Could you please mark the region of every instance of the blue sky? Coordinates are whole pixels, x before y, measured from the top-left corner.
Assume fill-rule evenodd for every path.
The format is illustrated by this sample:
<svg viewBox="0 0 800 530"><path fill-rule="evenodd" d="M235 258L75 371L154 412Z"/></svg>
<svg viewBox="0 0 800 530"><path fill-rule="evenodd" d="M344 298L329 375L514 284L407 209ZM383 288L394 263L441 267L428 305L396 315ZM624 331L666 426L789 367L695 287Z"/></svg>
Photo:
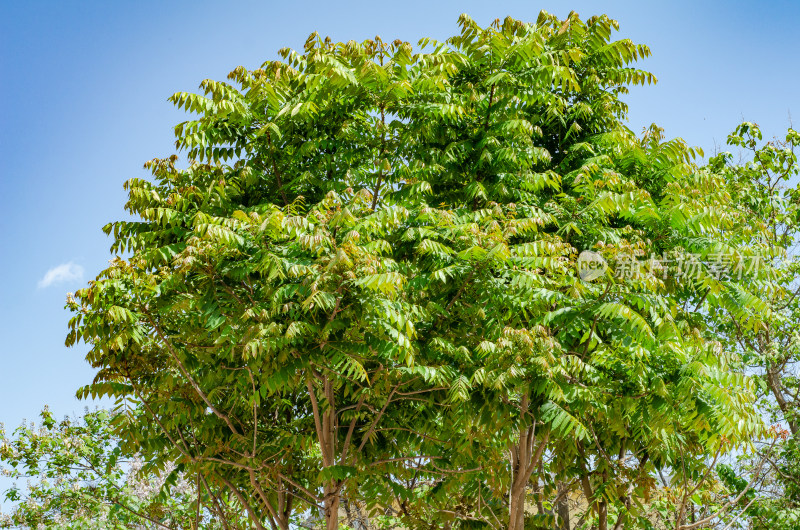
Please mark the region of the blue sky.
<svg viewBox="0 0 800 530"><path fill-rule="evenodd" d="M93 373L83 360L86 347L64 348L68 315L63 309L65 293L78 288L107 264L110 242L99 230L106 222L124 217L122 181L134 176L144 176L143 161L172 153L172 126L185 118L165 100L173 91L194 91L203 78L223 79L237 64L255 68L285 46L299 47L314 29L337 40L369 38L377 34L386 39L401 38L414 42L423 35L444 38L455 32L458 14L466 12L482 23L508 15L533 21L541 8L562 16L574 9L584 16L606 12L621 22L621 35L651 46L654 56L641 64L659 77L659 85L634 90L628 99L631 105L630 125L635 131L652 122L710 152L742 118L760 123L766 135L780 134L789 124L789 111L800 115L796 26L800 18L800 3L775 1L763 6L755 2L615 1L534 2L528 1L453 2L438 0L391 2L90 2L23 2L0 0L0 303L0 422L11 428L49 404L57 414L79 413L85 404L73 398L76 388L88 382Z"/></svg>

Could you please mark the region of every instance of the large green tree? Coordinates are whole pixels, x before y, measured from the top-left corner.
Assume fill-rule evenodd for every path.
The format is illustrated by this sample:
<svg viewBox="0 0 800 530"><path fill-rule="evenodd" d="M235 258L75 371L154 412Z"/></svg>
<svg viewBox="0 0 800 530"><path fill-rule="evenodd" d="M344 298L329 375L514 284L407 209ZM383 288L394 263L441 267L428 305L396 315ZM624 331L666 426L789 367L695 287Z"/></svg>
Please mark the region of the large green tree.
<svg viewBox="0 0 800 530"><path fill-rule="evenodd" d="M459 34L442 43L424 39L417 50L404 41L331 42L312 34L302 52L291 51L253 71L238 67L227 82L203 81L204 95L176 93L171 100L199 116L176 127L177 144L193 161L180 170L177 155L148 162L153 179L129 179L127 210L138 219L108 224L117 259L86 288L74 294L68 344L85 341L98 376L82 393L115 396L136 405L118 427L126 446L151 459L176 462L180 470L231 493L256 527L288 528L296 517L317 516L328 530L337 529L341 513L394 518L407 527L441 528L478 524L522 530L532 491L539 509L530 524L552 524L554 508L577 488L586 499L578 525L619 526L640 517L658 468L696 474L705 453L735 448L759 428L750 379L728 372L730 359L704 331L703 311L727 307L741 327L757 329L767 310L746 282L764 271L749 270L747 279L720 280L707 257L724 251L740 267L755 255L742 228L747 220L728 210L723 177L694 165L695 150L651 127L640 139L624 126L627 108L620 98L630 85L654 82L653 76L630 65L650 52L645 46L611 38L617 23L604 15L583 21L574 13L562 20L543 12L533 24L507 18L484 28L462 15ZM578 257L589 249L608 267L600 277L581 276ZM700 264L692 274L661 263L666 254L677 264L698 257Z"/></svg>

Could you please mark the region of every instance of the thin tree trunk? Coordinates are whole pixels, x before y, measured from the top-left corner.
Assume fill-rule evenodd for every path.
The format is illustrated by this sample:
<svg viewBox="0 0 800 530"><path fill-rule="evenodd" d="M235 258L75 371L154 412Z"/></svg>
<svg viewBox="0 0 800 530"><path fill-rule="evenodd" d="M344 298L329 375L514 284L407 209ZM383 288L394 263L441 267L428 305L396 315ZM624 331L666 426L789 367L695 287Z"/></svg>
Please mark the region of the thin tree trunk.
<svg viewBox="0 0 800 530"><path fill-rule="evenodd" d="M529 428L520 431L518 444L512 450L512 459L513 479L511 487L509 513L509 530L522 530L524 523L524 510L525 492L528 480L525 473L527 460L529 460L528 453L529 444L527 444L531 429Z"/></svg>
<svg viewBox="0 0 800 530"><path fill-rule="evenodd" d="M277 512L276 520L280 529L281 530L290 530L289 522L293 500L290 493L285 490L282 479L278 479L278 483L279 491L277 492L278 504L276 512Z"/></svg>
<svg viewBox="0 0 800 530"><path fill-rule="evenodd" d="M523 530L524 524L524 512L525 492L530 475L526 473L532 450L532 442L534 425L520 430L518 441L511 451L511 458L512 480L509 498L509 525L508 530ZM527 414L529 406L528 396L524 396L520 405L521 417Z"/></svg>
<svg viewBox="0 0 800 530"><path fill-rule="evenodd" d="M327 436L326 443L328 447L328 460L326 467L335 465L337 427L336 423L335 402L332 383L327 376L324 379L324 390L326 399L328 402L328 408L324 414L323 427ZM325 489L325 500L326 526L327 530L338 530L338 519L340 500L340 492L341 488L336 479L331 479Z"/></svg>
<svg viewBox="0 0 800 530"><path fill-rule="evenodd" d="M307 380L307 386L312 405L317 433L321 450L323 468L328 468L335 465L336 443L336 431L337 433L334 393L331 381L327 376L322 376L323 390L327 405L325 409L321 411L311 380ZM341 486L336 479L331 478L324 486L323 515L327 530L338 530L338 516Z"/></svg>
<svg viewBox="0 0 800 530"><path fill-rule="evenodd" d="M556 511L561 521L559 527L560 530L570 530L570 514L568 493L563 495L556 505ZM560 495L562 492L563 484L560 484L558 490Z"/></svg>
<svg viewBox="0 0 800 530"><path fill-rule="evenodd" d="M608 501L604 498L598 502L598 524L599 530L608 530ZM608 473L605 468L602 474L603 484L605 484L608 480Z"/></svg>
<svg viewBox="0 0 800 530"><path fill-rule="evenodd" d="M550 435L544 436L538 447L535 446L536 436L535 422L528 427L520 429L518 441L511 450L511 467L513 475L509 496L509 523L508 530L524 530L524 520L526 493L526 489L534 470L538 467L543 452L547 444ZM527 396L524 396L521 403L521 410L522 416L527 415L530 403Z"/></svg>
<svg viewBox="0 0 800 530"><path fill-rule="evenodd" d="M597 511L599 515L599 505L594 498L595 494L591 486L590 477L590 473L586 467L586 454L582 442L578 439L576 442L576 447L579 455L578 462L580 470L580 481L587 504L587 509L584 518L592 512ZM580 526L581 522L580 520L577 526Z"/></svg>
<svg viewBox="0 0 800 530"><path fill-rule="evenodd" d="M608 517L607 502L604 500L599 502L598 513L598 530L608 530Z"/></svg>

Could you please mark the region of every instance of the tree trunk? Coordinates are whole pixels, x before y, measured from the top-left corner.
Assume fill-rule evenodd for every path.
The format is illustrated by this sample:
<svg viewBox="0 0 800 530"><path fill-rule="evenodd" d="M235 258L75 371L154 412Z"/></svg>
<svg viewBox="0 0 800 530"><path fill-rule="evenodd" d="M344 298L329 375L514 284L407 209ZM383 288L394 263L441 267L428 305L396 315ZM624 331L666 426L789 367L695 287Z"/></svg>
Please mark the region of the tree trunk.
<svg viewBox="0 0 800 530"><path fill-rule="evenodd" d="M336 465L336 439L337 431L335 405L335 398L331 381L326 375L321 378L323 385L323 390L327 406L324 410L321 410L311 380L307 380L307 386L312 405L317 433L321 451L323 468L328 468ZM323 513L327 530L338 530L338 520L341 491L341 483L332 477L324 486Z"/></svg>
<svg viewBox="0 0 800 530"><path fill-rule="evenodd" d="M523 530L524 526L524 507L526 496L526 484L515 478L511 493L511 503L509 512L509 530Z"/></svg>
<svg viewBox="0 0 800 530"><path fill-rule="evenodd" d="M326 530L338 530L339 524L339 507L340 503L339 486L333 479L325 488L325 499L324 504L325 514Z"/></svg>
<svg viewBox="0 0 800 530"><path fill-rule="evenodd" d="M524 507L526 488L531 474L527 472L532 450L532 444L534 435L533 426L526 428L520 429L518 441L511 450L511 458L512 480L509 498L509 523L508 530L523 530L524 524ZM529 404L528 397L524 396L521 403L521 412L523 416L527 413Z"/></svg>
<svg viewBox="0 0 800 530"><path fill-rule="evenodd" d="M332 383L328 377L324 378L324 391L328 406L323 415L323 430L325 434L325 442L328 454L325 465L327 467L336 465L336 443L337 431L335 407L335 402ZM340 492L341 488L337 480L331 479L329 483L325 486L325 501L324 505L325 509L326 530L338 530L338 520L340 500Z"/></svg>
<svg viewBox="0 0 800 530"><path fill-rule="evenodd" d="M598 524L599 530L608 530L608 501L604 498L599 501L598 506ZM608 480L608 474L607 469L604 469L602 474L603 484L605 484Z"/></svg>
<svg viewBox="0 0 800 530"><path fill-rule="evenodd" d="M556 513L560 519L559 530L570 530L570 514L568 493L566 493L559 501L556 505ZM563 485L562 485L558 489L559 494L563 493L562 489Z"/></svg>
<svg viewBox="0 0 800 530"><path fill-rule="evenodd" d="M278 501L276 520L280 529L281 530L290 530L290 517L292 509L293 500L291 496L284 488L283 480L279 479L278 482L280 489L277 493Z"/></svg>
<svg viewBox="0 0 800 530"><path fill-rule="evenodd" d="M598 530L608 530L608 518L607 501L600 501L598 508Z"/></svg>
<svg viewBox="0 0 800 530"><path fill-rule="evenodd" d="M526 428L521 428L517 442L511 449L511 468L513 473L509 495L509 523L508 530L524 530L524 520L526 493L526 489L533 472L538 465L549 438L549 434L544 436L537 448L535 444L535 422ZM529 400L525 395L521 402L521 411L523 418L529 411Z"/></svg>

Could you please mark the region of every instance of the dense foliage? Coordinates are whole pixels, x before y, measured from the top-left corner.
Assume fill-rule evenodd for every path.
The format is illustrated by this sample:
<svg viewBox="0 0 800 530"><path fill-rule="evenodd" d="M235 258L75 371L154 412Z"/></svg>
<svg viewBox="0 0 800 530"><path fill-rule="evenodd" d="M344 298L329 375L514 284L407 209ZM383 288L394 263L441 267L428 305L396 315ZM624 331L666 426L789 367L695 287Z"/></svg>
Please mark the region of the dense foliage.
<svg viewBox="0 0 800 530"><path fill-rule="evenodd" d="M104 272L67 302L73 312L67 344L85 341L98 376L80 394L116 397L121 406L115 426L121 450L201 485L195 508L211 515L213 498L222 498L248 516L244 527L288 529L294 525L363 528L647 528L666 523L685 530L725 518L754 489L734 471L716 471L718 456L755 449L752 441L770 439L755 405L760 389L744 366L757 360L769 381L790 362L733 346L733 339L757 340L774 325L790 328L795 297L772 299L775 283L792 281L794 268L775 265L780 245L768 231L787 224L795 209L773 224L752 221L766 207L747 189L755 166L726 167L724 155L699 168L696 151L652 126L640 138L624 126L627 108L620 98L630 85L655 82L654 76L631 65L650 53L646 46L611 38L617 23L605 16L560 20L544 12L531 24L507 18L484 28L462 15L459 33L446 41L333 43L312 34L303 51L281 50L281 58L252 71L239 66L226 82L205 80L202 95L178 92L171 101L198 116L176 127L177 145L192 161L180 169L177 155L148 162L153 178L128 180L128 211L137 219L108 224L116 257ZM797 380L782 376L781 397L789 395ZM792 465L791 455L782 455L777 471ZM584 268L589 258L600 267L589 276ZM242 524L222 517L226 528Z"/></svg>

